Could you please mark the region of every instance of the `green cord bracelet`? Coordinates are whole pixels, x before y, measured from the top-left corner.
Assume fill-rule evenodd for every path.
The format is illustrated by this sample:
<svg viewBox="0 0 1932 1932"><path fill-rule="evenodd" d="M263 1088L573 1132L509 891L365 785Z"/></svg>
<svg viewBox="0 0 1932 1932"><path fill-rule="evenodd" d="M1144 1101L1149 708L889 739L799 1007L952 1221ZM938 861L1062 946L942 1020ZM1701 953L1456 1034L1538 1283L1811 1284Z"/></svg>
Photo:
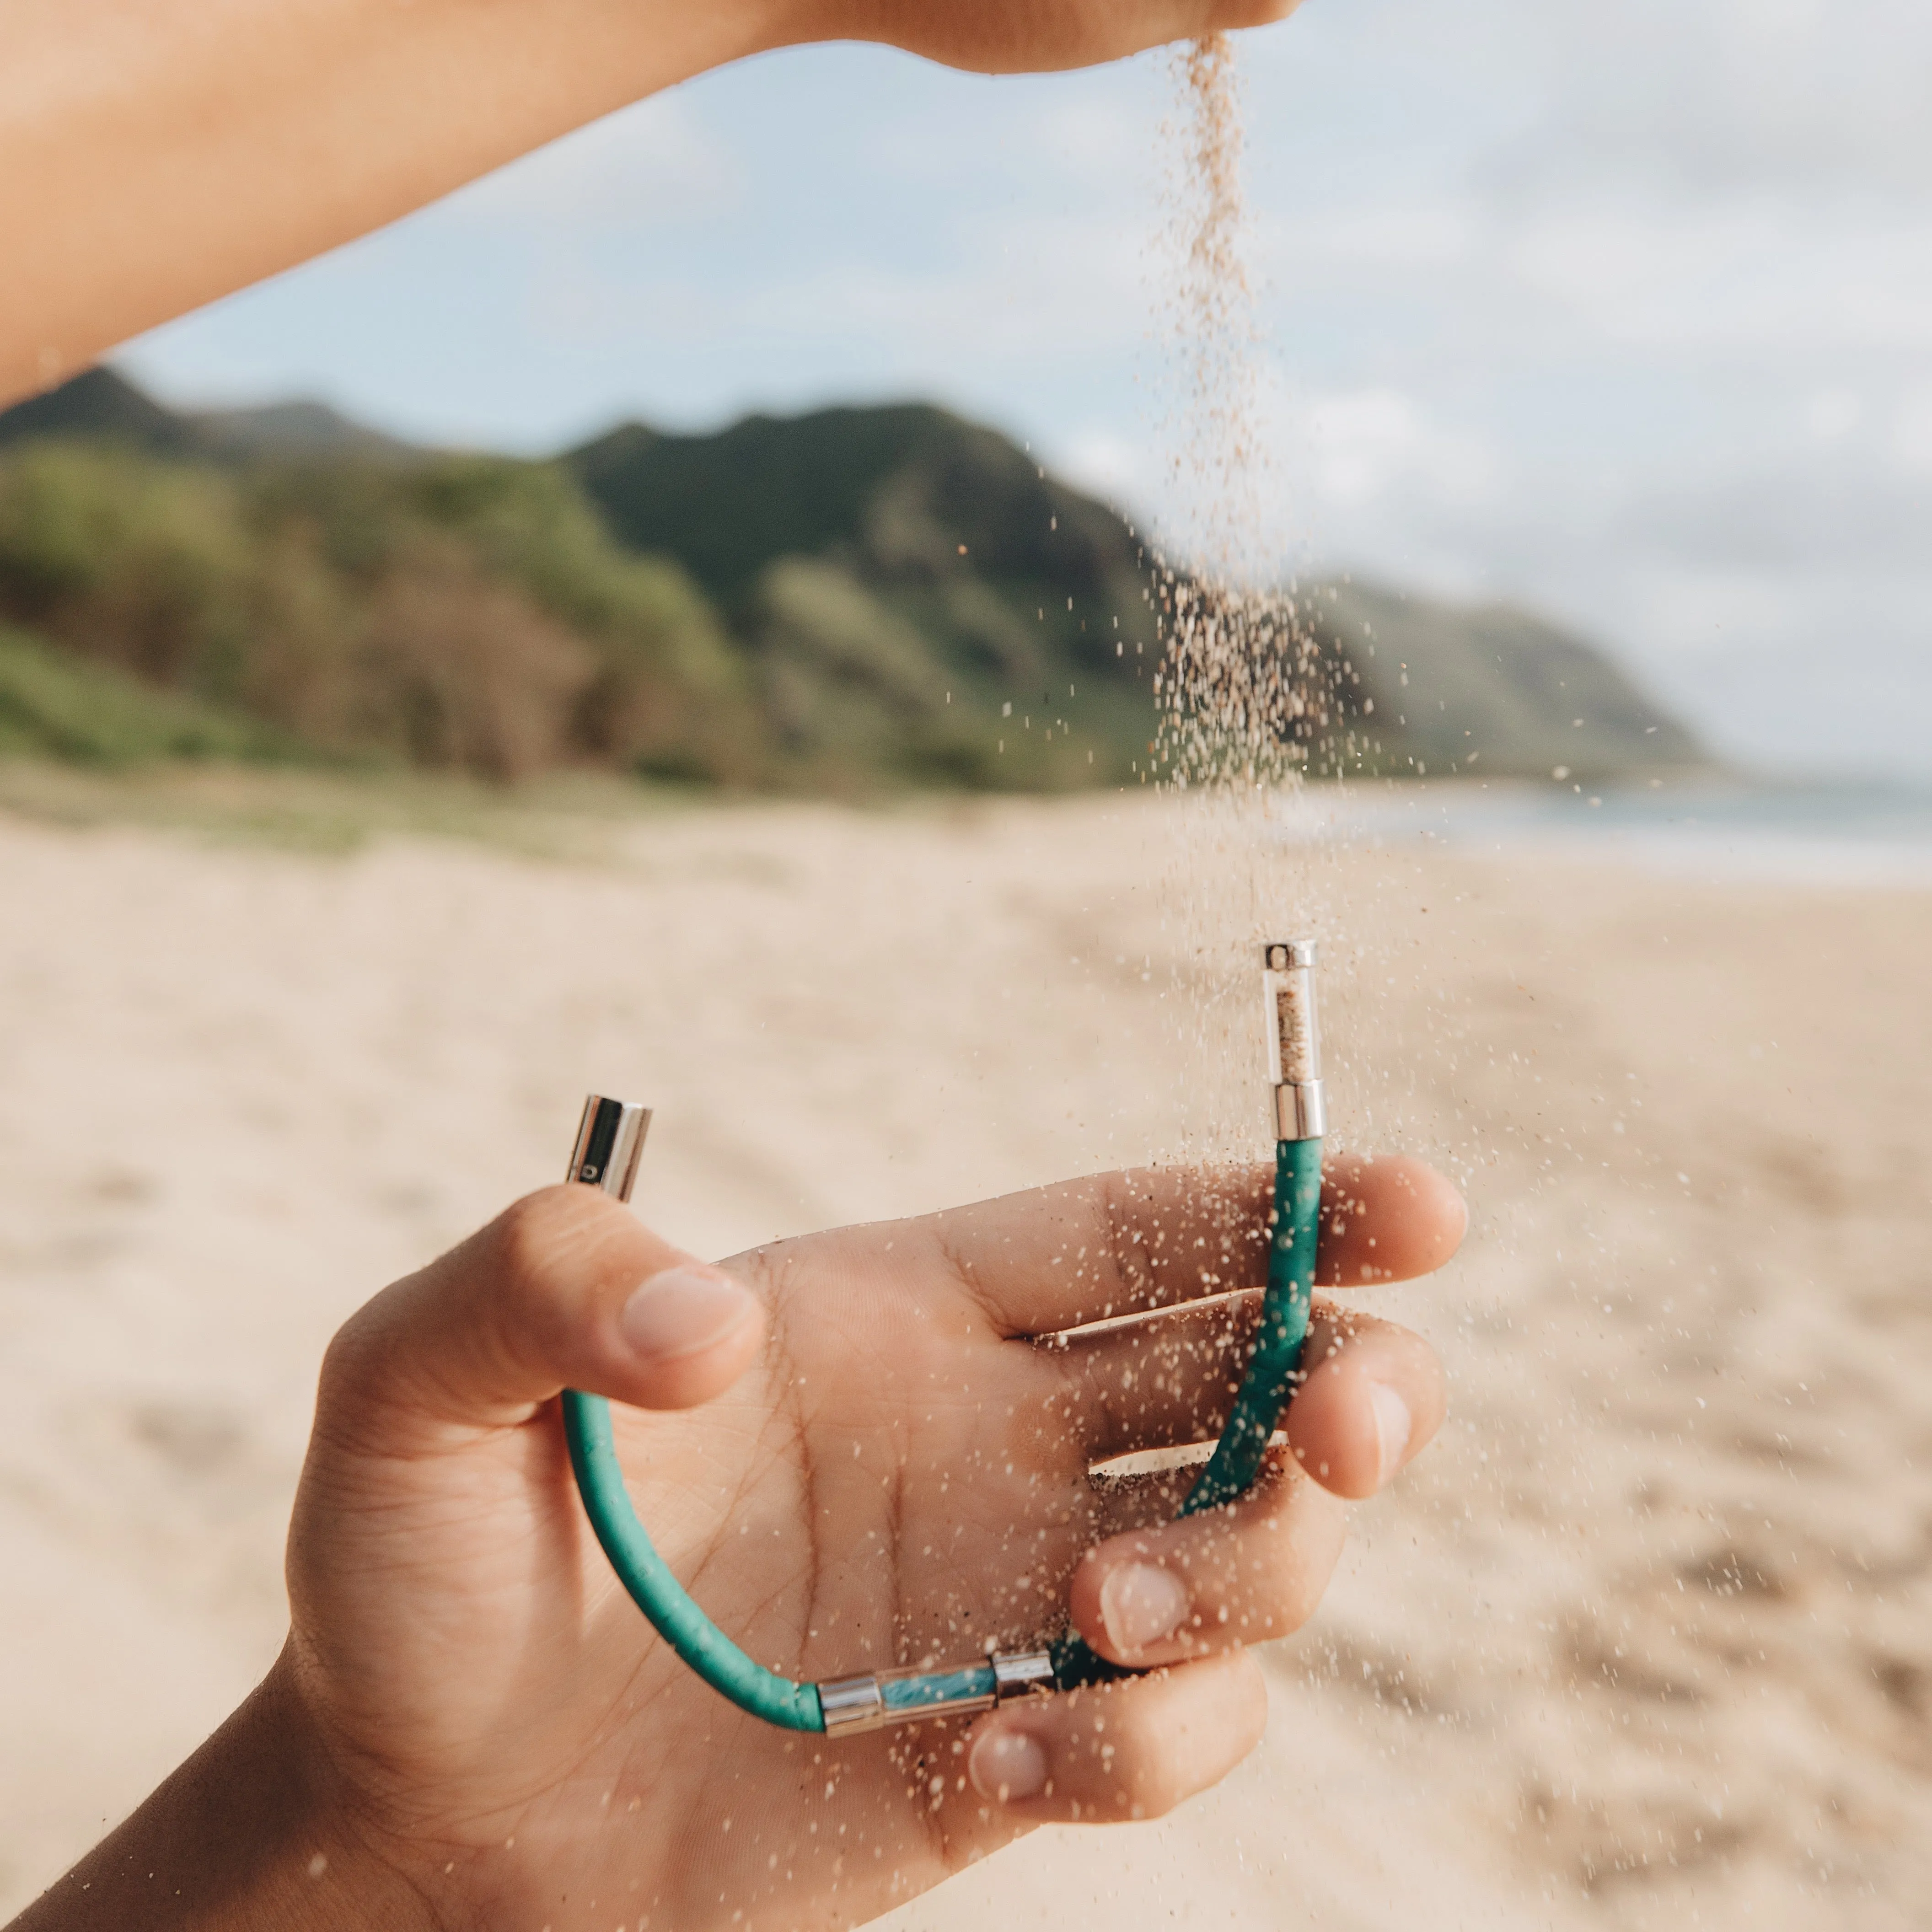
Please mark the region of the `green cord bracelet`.
<svg viewBox="0 0 1932 1932"><path fill-rule="evenodd" d="M1178 1513L1181 1519L1234 1501L1249 1490L1259 1476L1273 1433L1291 1397L1308 1330L1319 1230L1322 1141L1283 1140L1277 1143L1273 1231L1262 1317L1251 1360L1217 1447ZM1071 1631L1052 1651L1057 1687L1063 1690L1138 1674L1102 1658Z"/></svg>
<svg viewBox="0 0 1932 1932"><path fill-rule="evenodd" d="M1137 1674L1102 1658L1070 1632L1048 1649L993 1654L983 1662L950 1670L884 1672L817 1684L794 1682L756 1663L712 1624L656 1552L632 1503L615 1450L609 1403L602 1396L566 1389L561 1401L571 1462L586 1514L612 1568L650 1622L692 1670L739 1708L781 1729L844 1736L898 1722L971 1714L1040 1690L1064 1690ZM1308 1328L1320 1230L1321 1160L1325 1120L1312 979L1316 947L1306 941L1264 948L1264 980L1278 1134L1272 1230L1260 1325L1250 1362L1220 1442L1179 1513L1184 1517L1232 1502L1253 1486L1295 1383ZM594 1095L586 1102L568 1177L628 1200L650 1118L647 1108Z"/></svg>
<svg viewBox="0 0 1932 1932"><path fill-rule="evenodd" d="M680 1585L652 1544L629 1500L614 1448L610 1405L602 1397L569 1389L562 1396L566 1429L572 1466L587 1515L611 1565L656 1628L688 1666L720 1694L749 1713L781 1728L814 1732L824 1730L818 1687L789 1680L759 1665L720 1631Z"/></svg>

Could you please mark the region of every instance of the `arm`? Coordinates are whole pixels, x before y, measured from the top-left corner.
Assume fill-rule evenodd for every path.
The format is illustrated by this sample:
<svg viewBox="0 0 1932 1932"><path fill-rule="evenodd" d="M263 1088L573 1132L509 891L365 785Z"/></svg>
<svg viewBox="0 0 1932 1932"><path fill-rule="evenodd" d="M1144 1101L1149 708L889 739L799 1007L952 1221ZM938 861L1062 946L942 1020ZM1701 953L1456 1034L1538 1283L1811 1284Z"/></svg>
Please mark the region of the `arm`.
<svg viewBox="0 0 1932 1932"><path fill-rule="evenodd" d="M348 1925L382 1926L386 1932L415 1932L438 1923L418 1894L349 1831L326 1775L328 1763L280 1674L267 1681L129 1817L6 1929L11 1932L161 1932L161 1928L214 1932L338 1932Z"/></svg>
<svg viewBox="0 0 1932 1932"><path fill-rule="evenodd" d="M784 44L842 38L880 40L960 65L990 70L1075 66L1287 10L1280 0L1071 0L1028 9L886 0L0 0L0 255L8 285L0 306L0 404L57 382L118 341L390 222L536 147L645 95L748 54Z"/></svg>

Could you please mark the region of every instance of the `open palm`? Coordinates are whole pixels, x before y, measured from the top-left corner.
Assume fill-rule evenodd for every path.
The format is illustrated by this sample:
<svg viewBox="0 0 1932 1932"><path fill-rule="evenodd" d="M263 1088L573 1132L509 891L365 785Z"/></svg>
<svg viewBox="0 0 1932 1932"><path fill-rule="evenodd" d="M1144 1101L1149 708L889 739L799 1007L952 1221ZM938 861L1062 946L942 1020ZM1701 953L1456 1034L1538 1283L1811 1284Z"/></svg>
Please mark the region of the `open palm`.
<svg viewBox="0 0 1932 1932"><path fill-rule="evenodd" d="M1253 1298L1222 1294L1259 1278L1265 1178L1148 1172L1076 1183L942 1215L790 1240L705 1270L590 1189L548 1190L364 1308L332 1347L290 1541L292 1634L277 1676L321 1748L345 1827L420 1898L432 1923L498 1926L832 1925L861 1921L1044 1820L1150 1816L1221 1776L1256 1741L1266 1700L1241 1644L1293 1628L1313 1609L1340 1548L1342 1496L1369 1493L1428 1438L1441 1414L1435 1360L1414 1336L1318 1310L1310 1378L1268 1480L1234 1508L1170 1523L1186 1478L1096 1480L1092 1466L1121 1453L1210 1439L1245 1358ZM610 1573L577 1505L554 1398L565 1385L610 1395L632 1495L659 1548L718 1624L763 1664L812 1681L904 1664L949 1664L1036 1640L1066 1621L1117 1661L1178 1667L1100 1690L843 1742L778 1731L737 1711L688 1672L651 1630ZM1445 1182L1411 1162L1330 1170L1324 1280L1388 1279L1436 1266L1460 1238L1462 1208ZM626 1310L655 1282L707 1283L726 1310L740 1283L758 1304L707 1341L652 1354Z"/></svg>

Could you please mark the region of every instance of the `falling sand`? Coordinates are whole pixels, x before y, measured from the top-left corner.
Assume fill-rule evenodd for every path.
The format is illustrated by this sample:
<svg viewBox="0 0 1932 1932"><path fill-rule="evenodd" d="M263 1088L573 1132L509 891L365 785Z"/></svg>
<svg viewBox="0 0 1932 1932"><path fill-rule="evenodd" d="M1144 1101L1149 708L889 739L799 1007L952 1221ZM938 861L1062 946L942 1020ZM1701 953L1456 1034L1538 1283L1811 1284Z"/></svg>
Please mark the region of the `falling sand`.
<svg viewBox="0 0 1932 1932"><path fill-rule="evenodd" d="M1167 786L1228 793L1280 785L1305 761L1306 668L1291 598L1274 584L1283 547L1264 511L1268 461L1259 396L1262 366L1254 290L1245 258L1246 224L1240 172L1243 142L1238 85L1231 42L1220 34L1192 44L1177 60L1181 110L1166 196L1170 216L1162 240L1163 323L1173 390L1164 433L1171 447L1166 555L1156 571L1156 592L1167 648L1156 688L1162 718L1156 768Z"/></svg>
<svg viewBox="0 0 1932 1932"><path fill-rule="evenodd" d="M1336 896L1346 883L1346 851L1294 838L1291 822L1308 807L1308 782L1347 770L1354 750L1336 698L1349 668L1323 653L1306 620L1306 590L1282 575L1294 544L1274 512L1257 287L1247 260L1240 88L1232 42L1223 34L1194 42L1177 55L1157 287L1169 496L1153 590L1166 645L1154 685L1160 716L1152 775L1186 831L1156 890L1162 914L1191 974L1166 1008L1190 1074L1172 1096L1168 1151L1206 1160L1250 1157L1272 1140L1257 1048L1258 943L1310 936L1323 944L1323 1000L1378 951L1379 932L1340 917Z"/></svg>

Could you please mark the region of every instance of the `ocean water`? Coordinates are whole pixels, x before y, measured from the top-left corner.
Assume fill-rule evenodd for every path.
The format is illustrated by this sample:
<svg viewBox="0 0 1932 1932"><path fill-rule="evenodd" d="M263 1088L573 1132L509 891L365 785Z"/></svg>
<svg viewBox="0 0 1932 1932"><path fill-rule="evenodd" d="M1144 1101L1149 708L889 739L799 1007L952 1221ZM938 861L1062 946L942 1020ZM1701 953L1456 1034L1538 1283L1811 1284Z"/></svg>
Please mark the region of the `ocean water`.
<svg viewBox="0 0 1932 1932"><path fill-rule="evenodd" d="M1666 782L1594 788L1481 782L1310 787L1284 813L1283 836L1296 840L1346 839L1395 848L1415 841L1490 853L1544 850L1610 860L1649 869L1719 880L1754 880L1855 888L1896 886L1932 889L1932 784Z"/></svg>

